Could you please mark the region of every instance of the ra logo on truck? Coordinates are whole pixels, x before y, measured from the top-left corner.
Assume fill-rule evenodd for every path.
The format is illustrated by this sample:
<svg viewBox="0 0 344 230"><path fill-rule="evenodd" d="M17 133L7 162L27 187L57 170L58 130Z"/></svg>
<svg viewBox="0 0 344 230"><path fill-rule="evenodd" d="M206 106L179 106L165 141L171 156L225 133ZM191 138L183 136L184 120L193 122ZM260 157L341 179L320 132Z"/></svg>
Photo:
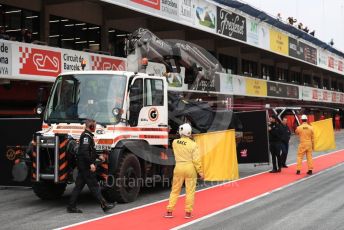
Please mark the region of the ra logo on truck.
<svg viewBox="0 0 344 230"><path fill-rule="evenodd" d="M151 108L148 113L149 117L149 120L152 121L156 121L158 119L159 115L158 110L155 108Z"/></svg>

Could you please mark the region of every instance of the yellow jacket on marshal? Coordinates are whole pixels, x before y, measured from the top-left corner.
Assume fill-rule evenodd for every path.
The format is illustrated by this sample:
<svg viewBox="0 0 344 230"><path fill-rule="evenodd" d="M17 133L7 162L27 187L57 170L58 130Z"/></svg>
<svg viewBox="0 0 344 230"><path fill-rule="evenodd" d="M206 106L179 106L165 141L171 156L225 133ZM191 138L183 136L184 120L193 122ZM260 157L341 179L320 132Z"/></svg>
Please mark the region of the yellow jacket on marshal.
<svg viewBox="0 0 344 230"><path fill-rule="evenodd" d="M176 163L176 164L184 162L194 163L193 164L198 174L200 174L204 171L202 171L202 166L199 152L197 144L192 140L190 138L184 137L179 138L181 139L177 139L173 141L172 145L175 157Z"/></svg>

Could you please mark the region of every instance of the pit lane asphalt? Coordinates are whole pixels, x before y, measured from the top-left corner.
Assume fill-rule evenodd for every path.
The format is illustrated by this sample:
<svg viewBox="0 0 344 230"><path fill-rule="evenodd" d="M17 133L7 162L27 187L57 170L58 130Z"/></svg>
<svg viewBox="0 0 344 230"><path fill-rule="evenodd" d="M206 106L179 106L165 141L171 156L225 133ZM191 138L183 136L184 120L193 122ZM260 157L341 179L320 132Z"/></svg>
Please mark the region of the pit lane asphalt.
<svg viewBox="0 0 344 230"><path fill-rule="evenodd" d="M220 230L228 229L243 230L277 230L331 230L344 229L344 200L343 196L344 186L344 163L323 172L316 174L301 182L253 201L234 208L188 226L180 229L196 229L201 230L205 229Z"/></svg>
<svg viewBox="0 0 344 230"><path fill-rule="evenodd" d="M340 219L343 215L344 199L340 200L344 190L343 178L344 166L335 169L288 188L229 211L188 227L188 229L270 229L322 229L339 229L344 220ZM51 229L76 223L105 215L86 188L79 199L79 208L83 209L84 214L67 214L65 208L74 185L70 185L61 199L54 201L43 201L36 197L31 189L23 188L0 188L0 229ZM167 198L170 192L168 188L155 187L143 189L138 199L134 202L127 204L119 204L111 213L118 212ZM251 164L238 166L241 178L271 169L271 165L255 166ZM291 139L288 160L288 164L296 161L297 138L293 136ZM337 149L344 149L344 131L336 133ZM328 219L335 220L334 224L323 225ZM198 189L212 186L209 184L201 184ZM321 155L327 152L314 153L315 156Z"/></svg>

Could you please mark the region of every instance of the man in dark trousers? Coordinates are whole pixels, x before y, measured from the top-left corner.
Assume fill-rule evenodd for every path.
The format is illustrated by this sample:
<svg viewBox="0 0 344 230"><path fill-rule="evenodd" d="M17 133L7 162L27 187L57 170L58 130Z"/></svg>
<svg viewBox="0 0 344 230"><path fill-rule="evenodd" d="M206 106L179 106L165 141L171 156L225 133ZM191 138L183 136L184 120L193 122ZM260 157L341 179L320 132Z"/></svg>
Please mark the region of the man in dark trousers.
<svg viewBox="0 0 344 230"><path fill-rule="evenodd" d="M286 164L287 157L289 148L289 144L291 133L289 128L287 124L287 119L285 116L282 120L282 123L280 127L281 127L282 133L281 150L282 154L281 155L282 167L287 168L289 167Z"/></svg>
<svg viewBox="0 0 344 230"><path fill-rule="evenodd" d="M77 155L77 161L78 175L75 183L75 187L73 191L67 208L67 212L72 213L82 213L82 211L76 207L76 204L78 197L85 185L87 185L90 191L100 204L104 212L105 212L113 208L116 204L109 203L102 197L101 192L100 185L99 185L95 174L96 170L95 161L96 163L97 155L95 149L95 145L93 137L93 132L95 132L96 124L94 120L89 119L85 121L86 125L85 131L81 134L79 143L79 147ZM104 158L100 159L104 161Z"/></svg>
<svg viewBox="0 0 344 230"><path fill-rule="evenodd" d="M269 127L268 126L269 133L270 153L271 151L273 168L270 172L271 173L276 173L281 172L282 163L281 158L280 151L281 153L281 138L282 134L280 125L278 122L278 118L274 115L272 115L269 120L270 120Z"/></svg>

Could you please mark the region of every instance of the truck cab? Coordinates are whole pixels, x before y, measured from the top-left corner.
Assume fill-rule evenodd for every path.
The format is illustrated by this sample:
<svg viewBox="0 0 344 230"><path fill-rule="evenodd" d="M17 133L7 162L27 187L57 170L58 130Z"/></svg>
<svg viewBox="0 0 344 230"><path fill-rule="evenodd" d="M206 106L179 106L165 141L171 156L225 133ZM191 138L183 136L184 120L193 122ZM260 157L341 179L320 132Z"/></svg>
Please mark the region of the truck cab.
<svg viewBox="0 0 344 230"><path fill-rule="evenodd" d="M52 89L43 118L43 130L35 134L33 153L33 170L34 190L39 197L46 198L47 194L42 194L42 187L54 187L66 184L70 173L75 167L72 161L77 153L73 146L77 146L78 140L84 129L84 121L89 118L96 120L97 124L94 138L97 152L106 156L107 162L98 165L99 179L103 181L108 195L108 199L125 202L129 202L135 199L139 191L140 185L136 184L132 186L120 185L115 181L122 177L124 183L131 179L135 180L144 179L160 178L164 175L168 177L172 176L173 159L167 159L166 157L169 140L168 118L167 83L165 78L141 73L118 71L82 71L76 72L64 73L58 76ZM51 188L50 193L57 190ZM63 191L56 195L62 195Z"/></svg>

